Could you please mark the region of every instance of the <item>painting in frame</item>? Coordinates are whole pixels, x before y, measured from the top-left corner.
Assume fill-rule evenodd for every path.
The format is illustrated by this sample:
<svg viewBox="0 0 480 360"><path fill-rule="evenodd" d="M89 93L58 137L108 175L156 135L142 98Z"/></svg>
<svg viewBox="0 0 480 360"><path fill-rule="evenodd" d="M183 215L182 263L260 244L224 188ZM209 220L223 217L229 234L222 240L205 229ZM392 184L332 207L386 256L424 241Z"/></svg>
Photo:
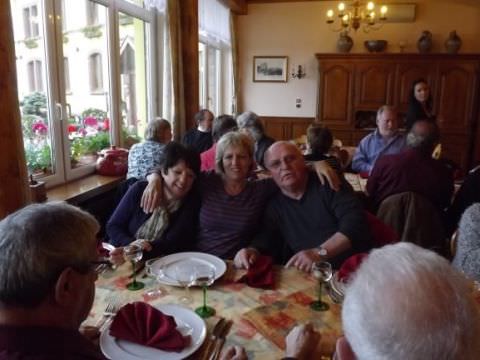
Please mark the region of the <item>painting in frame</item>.
<svg viewBox="0 0 480 360"><path fill-rule="evenodd" d="M253 63L253 82L287 82L288 56L254 56Z"/></svg>

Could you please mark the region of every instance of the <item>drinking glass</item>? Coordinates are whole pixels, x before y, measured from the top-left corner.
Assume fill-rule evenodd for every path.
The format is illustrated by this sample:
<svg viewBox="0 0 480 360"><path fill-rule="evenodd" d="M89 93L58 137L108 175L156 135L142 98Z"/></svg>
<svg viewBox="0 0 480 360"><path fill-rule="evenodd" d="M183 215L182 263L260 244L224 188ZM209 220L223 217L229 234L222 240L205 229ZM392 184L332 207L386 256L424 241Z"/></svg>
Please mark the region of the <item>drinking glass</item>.
<svg viewBox="0 0 480 360"><path fill-rule="evenodd" d="M203 318L207 318L215 314L215 309L207 305L206 300L207 287L213 284L215 277L215 270L212 266L206 265L199 265L194 268L194 272L195 284L197 286L201 286L203 290L203 305L195 309L195 311L199 316Z"/></svg>
<svg viewBox="0 0 480 360"><path fill-rule="evenodd" d="M143 248L140 246L135 244L124 246L123 253L124 256L127 261L131 261L133 269L133 281L126 285L127 289L133 291L142 289L144 287L144 283L136 280L136 263L142 259L143 253Z"/></svg>
<svg viewBox="0 0 480 360"><path fill-rule="evenodd" d="M184 294L178 300L183 304L190 304L193 300L191 296L189 291L189 287L193 285L195 281L195 275L193 269L189 266L183 266L179 264L174 267L175 279L184 289Z"/></svg>
<svg viewBox="0 0 480 360"><path fill-rule="evenodd" d="M332 277L333 273L332 268L330 263L326 262L315 262L312 268L312 273L314 277L318 280L318 300L314 301L310 304L310 308L316 311L325 311L329 309L329 305L322 301L322 294L323 284L329 281Z"/></svg>
<svg viewBox="0 0 480 360"><path fill-rule="evenodd" d="M156 288L146 291L146 295L152 298L161 296L165 294L166 290L161 286L162 280L164 276L164 264L158 263L153 267L154 263L156 263L159 259L151 259L145 262L145 266L147 275L155 279L157 284L158 284Z"/></svg>

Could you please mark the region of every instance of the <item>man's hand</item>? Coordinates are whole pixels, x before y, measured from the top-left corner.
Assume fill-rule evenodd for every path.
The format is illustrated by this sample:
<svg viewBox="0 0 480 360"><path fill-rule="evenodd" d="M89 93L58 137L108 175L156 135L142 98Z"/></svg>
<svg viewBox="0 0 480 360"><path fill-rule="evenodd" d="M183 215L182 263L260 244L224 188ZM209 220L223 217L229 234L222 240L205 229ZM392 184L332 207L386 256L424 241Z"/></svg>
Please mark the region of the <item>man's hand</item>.
<svg viewBox="0 0 480 360"><path fill-rule="evenodd" d="M338 191L341 185L341 181L336 171L329 165L327 161L323 160L324 161L315 161L313 164L314 169L317 174L322 185L325 185L326 180L334 191Z"/></svg>
<svg viewBox="0 0 480 360"><path fill-rule="evenodd" d="M151 173L147 178L148 184L143 193L140 204L141 207L145 213L152 213L160 204L162 199L163 187L162 180L161 176L155 173Z"/></svg>
<svg viewBox="0 0 480 360"><path fill-rule="evenodd" d="M312 354L321 338L319 333L314 330L313 326L309 323L303 325L298 325L293 328L287 336L285 340L286 344L285 356L295 358L299 360L310 359Z"/></svg>
<svg viewBox="0 0 480 360"><path fill-rule="evenodd" d="M148 252L152 250L152 246L150 242L144 239L138 239L134 241L129 245L137 245L141 247L142 247L143 250Z"/></svg>
<svg viewBox="0 0 480 360"><path fill-rule="evenodd" d="M242 268L249 269L251 265L253 265L256 261L259 254L257 250L253 248L244 248L240 250L239 250L235 256L234 261L234 266L240 269Z"/></svg>
<svg viewBox="0 0 480 360"><path fill-rule="evenodd" d="M318 249L314 248L300 251L290 258L285 267L294 267L302 271L306 272L310 272L312 267L313 263L319 260Z"/></svg>
<svg viewBox="0 0 480 360"><path fill-rule="evenodd" d="M248 360L248 358L243 347L237 346L229 346L229 347L225 349L222 353L220 357L220 360Z"/></svg>
<svg viewBox="0 0 480 360"><path fill-rule="evenodd" d="M118 266L122 265L125 261L125 259L123 255L123 247L119 247L110 251L109 256L109 261L113 264L117 266Z"/></svg>

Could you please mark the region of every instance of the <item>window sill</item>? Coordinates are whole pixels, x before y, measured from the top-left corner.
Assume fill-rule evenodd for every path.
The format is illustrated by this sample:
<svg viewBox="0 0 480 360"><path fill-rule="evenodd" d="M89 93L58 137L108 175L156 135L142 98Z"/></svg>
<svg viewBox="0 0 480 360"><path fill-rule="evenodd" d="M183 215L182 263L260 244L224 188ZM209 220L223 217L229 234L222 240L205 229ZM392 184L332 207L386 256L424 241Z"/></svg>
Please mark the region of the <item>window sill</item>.
<svg viewBox="0 0 480 360"><path fill-rule="evenodd" d="M75 180L71 182L52 188L47 191L47 201L66 201L71 204L77 205L93 197L108 191L114 188L126 178L123 176L105 176L94 174L81 179Z"/></svg>

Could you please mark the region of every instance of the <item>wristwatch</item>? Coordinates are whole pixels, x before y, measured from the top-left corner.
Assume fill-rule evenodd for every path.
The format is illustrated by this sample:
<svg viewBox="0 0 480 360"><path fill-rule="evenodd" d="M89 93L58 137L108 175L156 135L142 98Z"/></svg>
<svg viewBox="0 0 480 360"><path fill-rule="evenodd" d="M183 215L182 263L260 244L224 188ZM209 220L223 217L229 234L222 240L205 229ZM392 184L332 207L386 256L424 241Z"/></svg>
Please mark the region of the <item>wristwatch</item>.
<svg viewBox="0 0 480 360"><path fill-rule="evenodd" d="M317 248L317 255L319 256L324 260L328 258L328 253L327 249L323 248L325 247L320 246L318 247Z"/></svg>

